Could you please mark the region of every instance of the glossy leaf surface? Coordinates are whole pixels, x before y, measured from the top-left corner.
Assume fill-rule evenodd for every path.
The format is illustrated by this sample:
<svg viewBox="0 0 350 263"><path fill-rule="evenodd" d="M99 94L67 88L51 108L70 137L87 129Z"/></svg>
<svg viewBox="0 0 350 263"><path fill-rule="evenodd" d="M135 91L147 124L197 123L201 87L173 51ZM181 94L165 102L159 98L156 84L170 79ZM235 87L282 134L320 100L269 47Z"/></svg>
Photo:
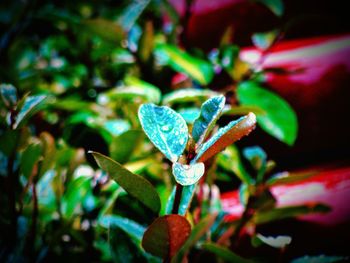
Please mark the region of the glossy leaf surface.
<svg viewBox="0 0 350 263"><path fill-rule="evenodd" d="M197 163L189 165L177 163L173 163L172 170L174 176L176 181L180 184L184 186L186 186L194 184L198 182L200 178L204 175L205 169L205 167L203 163Z"/></svg>
<svg viewBox="0 0 350 263"><path fill-rule="evenodd" d="M161 57L161 59L166 61L166 63L175 70L186 74L203 85L210 83L214 75L214 71L211 65L208 61L195 57L186 52L181 50L177 47L172 45L163 44L159 44L156 48L156 54Z"/></svg>
<svg viewBox="0 0 350 263"><path fill-rule="evenodd" d="M158 218L149 226L144 234L142 241L142 245L145 250L153 255L158 256L164 259L168 259L173 257L176 252L180 249L189 236L191 232L191 227L189 223L183 216L177 215L166 215Z"/></svg>
<svg viewBox="0 0 350 263"><path fill-rule="evenodd" d="M205 102L204 103L201 108L201 112L199 118L196 119L193 125L192 132L192 136L196 143L199 145L204 141L220 116L225 104L225 97L223 96L218 96L210 99Z"/></svg>
<svg viewBox="0 0 350 263"><path fill-rule="evenodd" d="M249 134L255 127L256 117L253 113L249 113L249 114L235 121L230 122L229 124L224 127L219 129L217 133L216 133L206 142L202 146L198 151L197 155L194 160L194 162L204 162L216 154L222 151L228 146L232 144L236 141Z"/></svg>
<svg viewBox="0 0 350 263"><path fill-rule="evenodd" d="M241 263L250 263L254 262L243 258L227 248L213 243L207 242L203 244L201 246L202 250L203 249L213 253L216 255L220 258L224 260L224 262Z"/></svg>
<svg viewBox="0 0 350 263"><path fill-rule="evenodd" d="M138 115L143 129L148 137L152 142L170 161L175 162L177 161L179 157L183 152L186 146L188 138L188 129L185 120L177 113L173 110L165 106L160 107L153 104L144 104L140 106Z"/></svg>
<svg viewBox="0 0 350 263"><path fill-rule="evenodd" d="M138 175L132 173L121 165L108 157L96 152L91 152L99 166L108 173L110 177L118 183L123 189L157 214L161 207L159 195L149 181L142 177Z"/></svg>
<svg viewBox="0 0 350 263"><path fill-rule="evenodd" d="M289 145L293 145L296 139L298 127L297 117L295 113L288 103L280 97L269 91L260 87L255 82L244 82L237 88L237 95L238 99L242 105L251 106L257 106L266 112L266 115L257 115L257 120L262 129L279 140Z"/></svg>
<svg viewBox="0 0 350 263"><path fill-rule="evenodd" d="M45 95L39 95L37 96L30 96L26 97L21 108L19 110L14 127L15 129L21 126L37 109L42 102L43 102L46 97Z"/></svg>

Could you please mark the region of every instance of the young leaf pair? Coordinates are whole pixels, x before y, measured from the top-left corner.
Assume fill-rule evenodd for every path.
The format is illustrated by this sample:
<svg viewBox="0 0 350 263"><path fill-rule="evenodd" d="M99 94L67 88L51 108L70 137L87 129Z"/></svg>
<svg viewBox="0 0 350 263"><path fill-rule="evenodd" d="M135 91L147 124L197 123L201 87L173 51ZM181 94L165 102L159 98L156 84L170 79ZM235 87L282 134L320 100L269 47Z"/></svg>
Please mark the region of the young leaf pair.
<svg viewBox="0 0 350 263"><path fill-rule="evenodd" d="M211 138L206 141L211 131L221 114L225 104L225 96L217 96L208 100L202 105L200 115L194 122L191 135L195 144L194 148L195 156L187 156L185 165L179 161L180 156L183 155L189 140L188 128L184 119L177 112L166 106L157 106L153 104L143 104L139 109L138 115L143 129L150 140L173 164L172 171L176 181L183 186L187 186L195 184L203 175L205 171L204 162L218 153L228 146L251 132L255 128L256 120L255 114L251 113L235 121L230 122L227 126L219 129Z"/></svg>

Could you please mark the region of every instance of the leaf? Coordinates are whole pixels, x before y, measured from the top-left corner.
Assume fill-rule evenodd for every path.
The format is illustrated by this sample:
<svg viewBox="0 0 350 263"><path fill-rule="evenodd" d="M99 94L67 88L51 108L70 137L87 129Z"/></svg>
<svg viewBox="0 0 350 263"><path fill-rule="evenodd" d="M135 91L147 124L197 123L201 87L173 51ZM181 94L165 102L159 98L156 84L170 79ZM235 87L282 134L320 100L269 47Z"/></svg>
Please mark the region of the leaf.
<svg viewBox="0 0 350 263"><path fill-rule="evenodd" d="M289 184L293 184L293 183L305 180L317 174L317 171L311 171L309 172L305 172L295 173L285 172L279 173L268 179L266 183L268 186L272 186Z"/></svg>
<svg viewBox="0 0 350 263"><path fill-rule="evenodd" d="M207 137L214 126L222 111L224 107L225 103L225 96L218 96L210 99L203 103L201 110L200 116L195 121L193 125L192 132L192 136L197 145L201 145L202 143Z"/></svg>
<svg viewBox="0 0 350 263"><path fill-rule="evenodd" d="M154 46L154 29L152 21L149 20L145 22L144 29L139 42L138 53L141 60L141 61L145 62L149 61L150 57L151 57Z"/></svg>
<svg viewBox="0 0 350 263"><path fill-rule="evenodd" d="M16 105L17 103L17 91L15 87L13 85L9 84L1 84L0 87L0 91L1 97L4 103L7 108L10 108Z"/></svg>
<svg viewBox="0 0 350 263"><path fill-rule="evenodd" d="M103 217L99 220L99 224L106 228L115 227L116 227L122 230L130 236L137 244L141 244L142 238L146 229L141 225L132 220L115 215L107 215Z"/></svg>
<svg viewBox="0 0 350 263"><path fill-rule="evenodd" d="M227 147L223 152L218 155L218 164L226 170L230 172L232 170L235 174L240 180L248 185L254 184L254 180L249 174L243 166L239 151L235 145L230 145L232 146Z"/></svg>
<svg viewBox="0 0 350 263"><path fill-rule="evenodd" d="M300 257L291 261L291 263L327 263L344 262L348 262L346 261L350 258L349 257L339 256L329 256L325 255L311 256L305 255L307 256Z"/></svg>
<svg viewBox="0 0 350 263"><path fill-rule="evenodd" d="M48 170L53 166L55 159L56 148L55 145L55 139L47 132L42 132L40 135L40 139L42 146L42 153L43 159L41 163L40 168L38 175L40 177Z"/></svg>
<svg viewBox="0 0 350 263"><path fill-rule="evenodd" d="M48 96L43 95L40 95L36 96L30 96L26 97L23 103L23 105L19 110L18 108L18 112L15 123L13 128L16 129L23 125L26 120L37 110L39 106L47 97Z"/></svg>
<svg viewBox="0 0 350 263"><path fill-rule="evenodd" d="M20 165L21 172L22 172L24 176L28 179L32 174L33 169L35 165L39 160L39 159L42 154L42 146L38 143L31 143L23 152L21 156Z"/></svg>
<svg viewBox="0 0 350 263"><path fill-rule="evenodd" d="M257 115L257 120L262 129L279 140L289 145L293 145L296 139L298 127L297 116L293 110L285 100L273 93L260 87L255 82L243 82L238 86L237 93L238 99L241 104L247 106L258 106L267 113L264 115Z"/></svg>
<svg viewBox="0 0 350 263"><path fill-rule="evenodd" d="M175 178L176 182L184 186L192 185L198 182L200 178L204 175L205 169L205 167L203 163L197 163L188 165L179 163L173 163L172 170L173 174Z"/></svg>
<svg viewBox="0 0 350 263"><path fill-rule="evenodd" d="M256 0L254 1L260 2L270 9L276 16L282 16L284 11L284 5L282 0Z"/></svg>
<svg viewBox="0 0 350 263"><path fill-rule="evenodd" d="M119 17L118 22L125 31L128 32L132 27L135 23L138 18L139 17L150 2L150 0L135 0L127 6L125 10L123 10L122 15Z"/></svg>
<svg viewBox="0 0 350 263"><path fill-rule="evenodd" d="M91 183L92 177L81 176L70 182L67 188L67 190L61 201L61 211L63 216L67 219L71 219L74 214L76 213L76 209L80 207L81 207L84 198L88 192L91 188Z"/></svg>
<svg viewBox="0 0 350 263"><path fill-rule="evenodd" d="M119 24L109 20L102 18L97 18L93 19L89 19L81 22L82 26L79 27L80 31L82 29L86 31L90 34L97 36L103 39L116 45L120 45L121 41L125 36L125 33L123 29Z"/></svg>
<svg viewBox="0 0 350 263"><path fill-rule="evenodd" d="M176 71L189 75L193 79L203 85L206 85L210 83L214 75L214 71L212 65L207 61L193 56L173 45L163 44L158 44L155 50L156 56L160 57L162 61L166 61L166 64L173 68Z"/></svg>
<svg viewBox="0 0 350 263"><path fill-rule="evenodd" d="M252 35L252 41L254 45L258 48L262 50L266 50L272 46L278 36L279 31L278 30L274 30L272 31L260 33L256 33Z"/></svg>
<svg viewBox="0 0 350 263"><path fill-rule="evenodd" d="M248 147L243 149L243 154L245 158L249 161L252 166L258 173L257 178L257 182L260 183L262 182L264 174L266 170L267 156L264 150L261 148L257 146L252 146L254 147Z"/></svg>
<svg viewBox="0 0 350 263"><path fill-rule="evenodd" d="M232 251L226 248L213 243L208 242L201 244L201 248L204 250L206 250L213 253L226 262L239 263L245 263L252 262L254 261L247 260L236 254Z"/></svg>
<svg viewBox="0 0 350 263"><path fill-rule="evenodd" d="M195 225L190 235L187 240L183 246L174 257L171 262L174 263L181 263L184 257L195 244L199 241L202 236L206 234L214 223L217 216L217 215L218 214L214 213L208 215Z"/></svg>
<svg viewBox="0 0 350 263"><path fill-rule="evenodd" d="M161 92L159 88L145 81L138 79L134 77L129 76L124 79L125 86L129 87L130 91L133 91L134 95L144 96L147 100L149 102L155 103L159 103L161 99Z"/></svg>
<svg viewBox="0 0 350 263"><path fill-rule="evenodd" d="M285 236L279 235L281 236L271 237L273 236L266 237L258 233L253 239L253 245L255 242L255 246L260 245L257 243L261 242L266 244L272 247L277 248L283 248L290 244L292 240L293 239L289 236Z"/></svg>
<svg viewBox="0 0 350 263"><path fill-rule="evenodd" d="M194 158L192 162L204 162L215 155L223 150L228 146L232 144L236 141L249 134L255 127L256 117L253 113L249 113L249 114L235 121L230 122L229 124L224 127L219 129L217 133L216 133L206 142L198 149L196 157Z"/></svg>
<svg viewBox="0 0 350 263"><path fill-rule="evenodd" d="M152 142L170 161L175 162L177 161L179 157L183 152L186 146L188 138L188 129L185 120L177 113L173 110L165 106L160 107L153 104L144 104L140 106L138 114L142 127L148 137Z"/></svg>
<svg viewBox="0 0 350 263"><path fill-rule="evenodd" d="M168 105L173 105L177 103L200 102L201 103L210 98L214 96L218 96L219 94L210 90L202 89L197 89L189 88L187 89L180 89L167 94L163 97L163 104Z"/></svg>
<svg viewBox="0 0 350 263"><path fill-rule="evenodd" d="M244 115L250 113L248 112L252 112L256 115L262 115L266 114L266 112L260 108L255 106L236 106L232 107L225 107L222 114L225 115Z"/></svg>
<svg viewBox="0 0 350 263"><path fill-rule="evenodd" d="M180 249L189 236L191 232L191 227L189 223L183 216L177 215L166 215L158 218L149 226L144 234L142 241L142 246L145 250L153 255L158 256L164 259L169 259L173 257L176 252Z"/></svg>
<svg viewBox="0 0 350 263"><path fill-rule="evenodd" d="M330 211L330 207L322 204L311 204L309 205L304 205L294 206L284 207L272 209L269 211L258 213L255 215L254 220L257 224L261 224L274 221L279 220L286 218L299 216L308 214L313 213L326 213Z"/></svg>
<svg viewBox="0 0 350 263"><path fill-rule="evenodd" d="M190 107L192 108L187 108L179 109L178 112L184 119L188 124L193 124L195 120L199 117L200 113L200 112L199 108L194 108Z"/></svg>
<svg viewBox="0 0 350 263"><path fill-rule="evenodd" d="M108 157L96 152L93 152L89 151L94 157L96 161L100 168L106 171L112 179L116 181L125 191L149 208L157 215L161 206L160 199L158 194L154 188L151 183L144 178L138 175L132 173L121 165Z"/></svg>
<svg viewBox="0 0 350 263"><path fill-rule="evenodd" d="M130 158L135 149L137 148L143 137L143 132L138 130L129 130L114 138L113 138L112 142L110 146L110 154L112 159L115 160L120 163L126 163Z"/></svg>
<svg viewBox="0 0 350 263"><path fill-rule="evenodd" d="M18 146L18 142L20 138L20 132L18 131L11 130L7 130L1 134L0 137L0 150L8 157L15 151Z"/></svg>

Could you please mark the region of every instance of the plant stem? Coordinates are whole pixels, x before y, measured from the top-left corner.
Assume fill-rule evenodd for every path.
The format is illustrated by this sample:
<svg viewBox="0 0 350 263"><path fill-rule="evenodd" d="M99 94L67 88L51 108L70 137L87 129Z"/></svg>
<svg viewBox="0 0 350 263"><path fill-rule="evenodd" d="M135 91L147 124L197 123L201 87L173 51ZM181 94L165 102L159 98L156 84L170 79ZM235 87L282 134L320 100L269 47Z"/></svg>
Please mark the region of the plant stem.
<svg viewBox="0 0 350 263"><path fill-rule="evenodd" d="M174 203L172 211L172 214L178 214L179 207L181 199L183 188L183 186L178 183L177 182L176 187L175 194Z"/></svg>

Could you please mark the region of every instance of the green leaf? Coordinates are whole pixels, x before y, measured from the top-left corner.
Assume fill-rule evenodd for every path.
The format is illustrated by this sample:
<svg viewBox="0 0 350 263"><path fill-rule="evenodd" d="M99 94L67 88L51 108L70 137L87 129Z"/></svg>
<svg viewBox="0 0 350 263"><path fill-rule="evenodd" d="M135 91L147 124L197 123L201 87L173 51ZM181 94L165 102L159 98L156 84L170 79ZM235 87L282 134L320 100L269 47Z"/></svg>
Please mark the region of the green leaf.
<svg viewBox="0 0 350 263"><path fill-rule="evenodd" d="M193 56L181 50L177 47L173 45L163 44L158 44L155 50L156 56L160 57L162 61L166 61L166 64L173 68L176 71L186 74L201 84L206 85L210 83L214 75L214 71L212 65L207 61Z"/></svg>
<svg viewBox="0 0 350 263"><path fill-rule="evenodd" d="M223 152L218 155L218 164L226 170L230 172L231 171L233 171L238 178L243 182L249 185L253 184L254 180L249 174L243 166L239 151L235 145L230 145L232 146L227 147Z"/></svg>
<svg viewBox="0 0 350 263"><path fill-rule="evenodd" d="M99 220L99 224L106 228L115 227L116 227L122 230L130 236L137 244L141 244L142 238L146 229L144 227L132 220L115 215L107 215L103 217Z"/></svg>
<svg viewBox="0 0 350 263"><path fill-rule="evenodd" d="M128 32L132 27L135 23L138 18L139 17L150 2L150 0L135 0L127 6L125 10L123 10L122 15L119 17L118 22L125 31Z"/></svg>
<svg viewBox="0 0 350 263"><path fill-rule="evenodd" d="M260 87L255 82L243 82L238 87L237 92L238 100L242 105L251 106L257 106L266 112L266 115L257 115L257 120L262 129L276 138L289 145L293 145L296 139L298 127L297 118L296 114L287 102L280 97L273 93Z"/></svg>
<svg viewBox="0 0 350 263"><path fill-rule="evenodd" d="M202 103L206 100L214 96L218 96L219 94L210 90L204 89L198 89L188 88L186 89L181 89L171 92L167 94L163 97L163 104L168 105L172 105L178 103L184 103L195 102Z"/></svg>
<svg viewBox="0 0 350 263"><path fill-rule="evenodd" d="M23 103L23 106L19 109L14 126L14 129L16 129L23 125L26 120L37 110L40 105L47 97L48 96L43 95L40 95L36 96L30 96L26 97Z"/></svg>
<svg viewBox="0 0 350 263"><path fill-rule="evenodd" d="M70 182L67 188L67 190L61 201L61 211L63 216L67 219L71 219L74 214L76 213L77 209L81 208L83 200L86 195L91 188L91 183L92 177L81 176Z"/></svg>
<svg viewBox="0 0 350 263"><path fill-rule="evenodd" d="M191 227L188 221L183 216L177 215L166 215L158 218L149 226L144 234L142 241L142 246L145 250L153 255L158 256L164 259L171 259L174 255L182 246L189 236L191 232Z"/></svg>
<svg viewBox="0 0 350 263"><path fill-rule="evenodd" d="M307 256L300 257L291 261L291 263L328 263L343 262L347 262L348 259L349 261L349 257L339 256L329 256L325 255L311 256L305 255Z"/></svg>
<svg viewBox="0 0 350 263"><path fill-rule="evenodd" d="M32 174L33 169L35 165L39 160L39 159L42 154L42 146L38 143L31 143L23 152L21 156L20 165L21 172L22 172L24 176L28 179Z"/></svg>
<svg viewBox="0 0 350 263"><path fill-rule="evenodd" d="M188 138L188 129L185 120L177 113L173 110L165 106L160 107L153 104L144 104L140 106L138 114L142 127L148 137L152 142L170 161L175 162L177 161L179 157L183 152L186 146Z"/></svg>
<svg viewBox="0 0 350 263"><path fill-rule="evenodd" d="M39 173L38 171L38 176L40 177L53 166L55 159L56 148L55 145L55 139L47 132L42 132L40 135L40 139L42 146L42 153L43 159L41 163Z"/></svg>
<svg viewBox="0 0 350 263"><path fill-rule="evenodd" d="M197 242L206 234L207 234L211 227L214 223L217 216L216 212L215 214L210 214L208 215L195 225L190 235L187 240L183 246L174 257L171 262L174 263L181 263L184 257Z"/></svg>
<svg viewBox="0 0 350 263"><path fill-rule="evenodd" d="M286 218L299 216L308 214L313 213L326 213L330 211L330 207L322 204L311 204L309 205L305 205L293 206L277 208L269 210L269 211L257 213L254 218L254 220L257 224L261 224L270 222L283 219Z"/></svg>
<svg viewBox="0 0 350 263"><path fill-rule="evenodd" d="M0 91L1 97L4 103L7 108L10 108L16 105L17 103L17 91L15 87L13 85L9 84L1 84L0 87Z"/></svg>
<svg viewBox="0 0 350 263"><path fill-rule="evenodd" d="M115 160L120 163L125 163L129 160L132 155L132 154L139 145L143 137L143 132L139 130L129 130L114 138L113 138L112 142L110 146L110 154L112 159Z"/></svg>
<svg viewBox="0 0 350 263"><path fill-rule="evenodd" d="M199 118L195 120L192 130L192 136L197 145L201 145L203 141L205 141L220 115L224 107L225 103L225 96L218 96L212 98L208 100L203 104L201 108L201 112Z"/></svg>
<svg viewBox="0 0 350 263"><path fill-rule="evenodd" d="M80 30L84 30L90 34L97 36L101 38L106 41L110 42L116 45L120 45L121 41L125 36L125 33L122 27L117 23L113 22L113 21L102 18L97 18L93 19L89 19L81 22L81 26L79 28Z"/></svg>
<svg viewBox="0 0 350 263"><path fill-rule="evenodd" d="M279 173L268 179L266 183L269 186L283 185L288 184L292 184L301 181L305 180L317 174L317 171L311 171L309 172L301 172L297 173L285 172Z"/></svg>
<svg viewBox="0 0 350 263"><path fill-rule="evenodd" d="M153 22L149 20L147 22L146 20L144 27L143 32L140 39L138 48L138 52L140 59L144 62L148 62L152 54L152 53L154 46L154 29Z"/></svg>
<svg viewBox="0 0 350 263"><path fill-rule="evenodd" d="M138 175L132 173L121 165L108 157L96 152L89 152L92 153L98 165L109 174L109 176L119 184L123 189L157 214L161 207L159 195L154 188L151 183L144 178Z"/></svg>
<svg viewBox="0 0 350 263"><path fill-rule="evenodd" d="M202 250L206 250L213 253L226 262L239 263L247 263L252 262L254 261L247 260L236 254L232 251L226 248L210 242L206 242L201 245Z"/></svg>
<svg viewBox="0 0 350 263"><path fill-rule="evenodd" d="M282 0L256 0L254 1L260 2L270 9L276 16L282 16L284 11L284 5Z"/></svg>
<svg viewBox="0 0 350 263"><path fill-rule="evenodd" d="M194 108L190 107L192 108L187 108L179 109L178 112L184 119L188 124L193 124L196 119L200 116L200 112L199 108Z"/></svg>
<svg viewBox="0 0 350 263"><path fill-rule="evenodd" d="M20 136L20 131L8 130L6 131L0 135L0 150L8 157L16 150L17 146Z"/></svg>
<svg viewBox="0 0 350 263"><path fill-rule="evenodd" d="M278 30L274 30L272 31L260 33L256 33L252 35L252 40L255 46L263 50L267 50L275 41L277 36L278 36L279 31Z"/></svg>
<svg viewBox="0 0 350 263"><path fill-rule="evenodd" d="M249 114L235 121L230 122L229 124L224 127L219 129L217 133L216 133L207 141L200 147L195 158L193 159L192 163L199 162L204 162L215 155L223 150L228 146L232 144L236 141L249 134L255 127L256 117L253 113L249 113Z"/></svg>
<svg viewBox="0 0 350 263"><path fill-rule="evenodd" d="M274 237L269 236L269 237L264 236L258 233L252 240L254 246L259 246L261 242L275 248L283 248L290 244L292 240L293 239L289 236L283 236L281 235Z"/></svg>
<svg viewBox="0 0 350 263"><path fill-rule="evenodd" d="M205 169L205 167L203 163L197 163L188 165L179 163L173 163L172 170L174 176L176 181L180 184L184 186L192 185L198 182L200 178L204 175Z"/></svg>
<svg viewBox="0 0 350 263"><path fill-rule="evenodd" d="M261 148L257 146L252 146L254 147L248 147L243 149L243 154L245 158L249 161L252 166L258 173L257 177L257 181L258 183L262 182L264 174L266 170L267 156L264 150Z"/></svg>

